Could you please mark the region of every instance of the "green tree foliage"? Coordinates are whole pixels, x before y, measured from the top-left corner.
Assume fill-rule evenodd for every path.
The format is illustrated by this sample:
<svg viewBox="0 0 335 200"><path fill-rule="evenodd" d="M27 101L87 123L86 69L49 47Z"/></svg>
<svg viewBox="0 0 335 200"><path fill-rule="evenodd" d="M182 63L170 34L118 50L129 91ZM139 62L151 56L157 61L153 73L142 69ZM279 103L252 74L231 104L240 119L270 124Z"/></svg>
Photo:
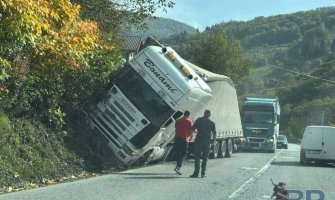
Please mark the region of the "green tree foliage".
<svg viewBox="0 0 335 200"><path fill-rule="evenodd" d="M39 1L27 0L21 1L3 0L0 5L0 23L1 27L0 38L0 63L1 69L0 100L4 102L1 106L16 116L32 115L46 121L52 121L57 127L64 124L65 111L77 109L82 101L90 94L95 87L108 81L108 76L113 69L113 63L117 57L112 57L115 46L106 42L105 38L99 33L97 22L84 21L79 18L80 6L71 4L68 0L52 1Z"/></svg>
<svg viewBox="0 0 335 200"><path fill-rule="evenodd" d="M118 32L121 30L121 26L132 27L136 27L142 29L146 27L145 19L152 16L159 8L166 12L166 8L172 8L175 3L173 1L165 0L105 0L71 0L72 3L80 4L83 8L82 16L87 19L96 21L100 23L100 28L105 32Z"/></svg>
<svg viewBox="0 0 335 200"><path fill-rule="evenodd" d="M304 76L298 78L300 84L293 85L289 87L278 89L276 94L279 96L283 110L283 116L281 119L282 130L286 130L287 133L292 133L292 139L297 138L301 138L302 130L308 125L333 125L335 122L335 115L333 114L335 111L335 79L334 81L335 73L335 60L324 64L315 69L311 76L319 78L317 79Z"/></svg>
<svg viewBox="0 0 335 200"><path fill-rule="evenodd" d="M244 77L248 75L249 73L250 64L242 57L242 50L240 46L238 41L229 39L225 33L206 32L199 35L199 37L191 43L189 50L191 57L191 61L200 66L211 71L216 73L223 74L231 78L235 83L241 83Z"/></svg>
<svg viewBox="0 0 335 200"><path fill-rule="evenodd" d="M327 54L330 50L331 41L330 40L328 36L328 33L323 23L321 25L307 31L306 32L303 36L301 42L297 43L297 45L293 47L292 46L293 52L296 48L299 51L292 55L297 55L302 57L305 58L313 58L322 56Z"/></svg>
<svg viewBox="0 0 335 200"><path fill-rule="evenodd" d="M169 45L174 44L176 41L173 40L181 41L185 41L186 40L181 40L188 35L194 34L196 33L196 29L195 28L191 26L171 19L163 18L154 19L152 18L148 18L143 22L147 25L147 29L141 30L142 29L139 30L136 26L131 28L132 29L125 29L124 31L127 35L131 35L140 36L144 38L150 36L151 36L160 41L160 42L164 42L164 39L171 38L171 40L169 40Z"/></svg>

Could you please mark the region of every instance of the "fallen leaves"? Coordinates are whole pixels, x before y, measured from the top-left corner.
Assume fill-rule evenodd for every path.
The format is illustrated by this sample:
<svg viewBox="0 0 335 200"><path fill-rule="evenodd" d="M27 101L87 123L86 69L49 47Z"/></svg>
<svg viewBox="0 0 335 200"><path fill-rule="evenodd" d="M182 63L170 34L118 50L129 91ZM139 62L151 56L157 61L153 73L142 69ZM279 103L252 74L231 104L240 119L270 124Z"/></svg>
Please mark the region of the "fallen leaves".
<svg viewBox="0 0 335 200"><path fill-rule="evenodd" d="M82 173L75 175L64 176L60 178L55 179L51 179L43 178L39 181L33 182L30 181L24 182L20 185L15 186L11 186L3 187L1 192L1 190L0 189L0 194L3 193L9 193L18 191L25 190L33 189L49 185L51 185L63 182L67 182L76 180L89 178L98 176L100 174L95 173L91 173L83 172ZM13 172L13 176L16 178L19 178L20 176L18 172Z"/></svg>

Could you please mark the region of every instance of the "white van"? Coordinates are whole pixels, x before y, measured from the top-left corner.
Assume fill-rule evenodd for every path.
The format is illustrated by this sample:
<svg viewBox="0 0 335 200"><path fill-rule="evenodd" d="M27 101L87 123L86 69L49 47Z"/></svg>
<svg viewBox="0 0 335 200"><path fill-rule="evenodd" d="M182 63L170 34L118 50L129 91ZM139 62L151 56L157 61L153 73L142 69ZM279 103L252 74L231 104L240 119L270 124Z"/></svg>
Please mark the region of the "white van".
<svg viewBox="0 0 335 200"><path fill-rule="evenodd" d="M335 127L325 126L307 126L304 131L303 137L301 142L300 161L301 164L312 162L310 161L329 163L335 163Z"/></svg>

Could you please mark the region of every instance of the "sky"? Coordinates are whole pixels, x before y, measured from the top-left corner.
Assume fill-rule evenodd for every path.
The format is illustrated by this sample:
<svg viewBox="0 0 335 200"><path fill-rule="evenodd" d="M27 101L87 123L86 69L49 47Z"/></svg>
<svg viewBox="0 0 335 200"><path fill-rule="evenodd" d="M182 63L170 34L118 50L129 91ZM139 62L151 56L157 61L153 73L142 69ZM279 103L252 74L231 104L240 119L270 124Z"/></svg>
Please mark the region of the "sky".
<svg viewBox="0 0 335 200"><path fill-rule="evenodd" d="M199 29L200 31L204 30L206 26L211 26L223 22L227 22L231 20L238 21L246 21L254 19L255 17L264 16L264 17L282 14L287 14L302 11L312 10L317 8L329 6L335 6L335 0L171 0L176 3L172 9L167 9L167 14L159 10L155 15L159 17L169 18L181 22L185 23Z"/></svg>

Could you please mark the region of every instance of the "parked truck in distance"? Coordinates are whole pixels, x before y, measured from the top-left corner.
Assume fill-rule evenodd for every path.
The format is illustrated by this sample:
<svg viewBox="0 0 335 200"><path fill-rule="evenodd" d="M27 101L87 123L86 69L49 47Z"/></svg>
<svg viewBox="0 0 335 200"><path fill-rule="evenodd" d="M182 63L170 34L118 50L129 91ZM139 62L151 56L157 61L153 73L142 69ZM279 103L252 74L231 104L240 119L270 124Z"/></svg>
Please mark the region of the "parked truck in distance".
<svg viewBox="0 0 335 200"><path fill-rule="evenodd" d="M175 133L174 124L175 120L182 116L184 110L190 110L193 119L202 115L202 111L208 108L213 109L213 116L223 117L217 124L224 123L224 128L218 132L219 138L214 153L225 153L226 149L231 148L233 140L228 140L231 138L242 137L242 127L238 108L236 92L231 81L225 76L215 78L216 75L197 67L181 58L174 50L168 47L156 46L148 46L142 50L124 65L111 79L111 84L103 98L95 105L88 106L85 110L91 127L104 136L107 143L114 153L120 164L128 166L135 165L140 165L146 162L155 161L168 157L171 149ZM216 86L217 81L224 84ZM210 84L206 83L206 79L210 80ZM225 86L226 90L220 91Z"/></svg>
<svg viewBox="0 0 335 200"><path fill-rule="evenodd" d="M247 150L262 150L270 152L275 152L277 139L279 132L280 111L280 107L279 102L277 98L271 98L249 97L245 97L243 102L242 113L242 120L243 132L246 139L246 143L244 147Z"/></svg>

